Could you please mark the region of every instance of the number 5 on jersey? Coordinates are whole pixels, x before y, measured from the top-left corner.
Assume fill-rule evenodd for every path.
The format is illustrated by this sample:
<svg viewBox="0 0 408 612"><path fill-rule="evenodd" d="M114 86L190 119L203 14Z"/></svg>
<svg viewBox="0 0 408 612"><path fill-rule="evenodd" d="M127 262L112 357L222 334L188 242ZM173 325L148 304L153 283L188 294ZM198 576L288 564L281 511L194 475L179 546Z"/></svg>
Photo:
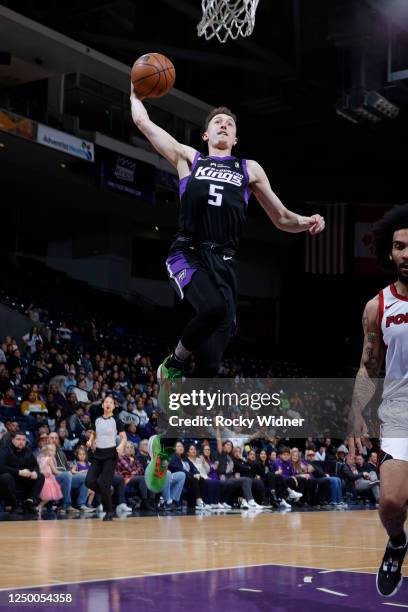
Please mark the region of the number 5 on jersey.
<svg viewBox="0 0 408 612"><path fill-rule="evenodd" d="M208 204L215 206L221 206L222 202L224 186L215 185L210 183L209 188L209 193Z"/></svg>

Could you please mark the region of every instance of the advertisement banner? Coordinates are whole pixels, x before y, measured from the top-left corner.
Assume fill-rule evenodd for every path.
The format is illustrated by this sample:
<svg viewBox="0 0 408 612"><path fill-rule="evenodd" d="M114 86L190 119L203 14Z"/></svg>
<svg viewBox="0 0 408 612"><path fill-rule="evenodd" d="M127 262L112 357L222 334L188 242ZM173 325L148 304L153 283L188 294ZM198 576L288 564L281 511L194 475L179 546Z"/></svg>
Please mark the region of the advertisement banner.
<svg viewBox="0 0 408 612"><path fill-rule="evenodd" d="M38 123L37 142L41 144L87 161L94 162L95 158L94 151L94 144L85 140L72 135L49 127Z"/></svg>
<svg viewBox="0 0 408 612"><path fill-rule="evenodd" d="M156 169L154 166L107 149L98 148L98 158L100 165L101 186L111 190L121 192L141 199L150 204L155 203L155 185Z"/></svg>
<svg viewBox="0 0 408 612"><path fill-rule="evenodd" d="M37 124L29 119L15 114L7 110L0 109L0 130L4 131L29 140L36 140L36 132Z"/></svg>

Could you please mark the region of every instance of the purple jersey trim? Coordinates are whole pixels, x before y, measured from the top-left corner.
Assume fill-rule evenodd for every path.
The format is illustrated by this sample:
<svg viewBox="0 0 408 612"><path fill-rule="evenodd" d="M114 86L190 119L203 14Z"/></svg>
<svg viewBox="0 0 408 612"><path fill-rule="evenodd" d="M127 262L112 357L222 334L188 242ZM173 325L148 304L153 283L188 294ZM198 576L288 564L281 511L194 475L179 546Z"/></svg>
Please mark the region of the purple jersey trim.
<svg viewBox="0 0 408 612"><path fill-rule="evenodd" d="M213 159L221 161L226 160L231 160L238 159L234 156L206 156L210 159Z"/></svg>
<svg viewBox="0 0 408 612"><path fill-rule="evenodd" d="M251 192L249 177L247 166L247 161L246 159L242 159L242 166L244 174L247 184L245 191L245 196L244 194L246 206L247 208L248 204L248 203Z"/></svg>
<svg viewBox="0 0 408 612"><path fill-rule="evenodd" d="M197 269L191 266L186 259L184 255L181 251L175 251L166 259L166 265L169 276L175 283L179 292L180 298L183 299L184 295L184 288L190 283L193 276Z"/></svg>
<svg viewBox="0 0 408 612"><path fill-rule="evenodd" d="M196 152L192 163L191 169L191 173L183 178L183 179L179 180L179 194L180 200L184 194L186 190L188 181L197 164L200 154L197 150Z"/></svg>

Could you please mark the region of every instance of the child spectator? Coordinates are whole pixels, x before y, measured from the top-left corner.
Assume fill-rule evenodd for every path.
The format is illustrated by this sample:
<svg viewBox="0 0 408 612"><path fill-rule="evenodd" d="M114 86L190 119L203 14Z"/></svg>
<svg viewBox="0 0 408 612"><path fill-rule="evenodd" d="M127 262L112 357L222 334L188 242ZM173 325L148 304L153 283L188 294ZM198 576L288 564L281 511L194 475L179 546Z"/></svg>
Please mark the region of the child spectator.
<svg viewBox="0 0 408 612"><path fill-rule="evenodd" d="M40 502L38 509L39 514L41 515L42 510L47 503L51 501L59 501L63 496L60 486L55 477L56 474L58 474L55 457L56 453L56 445L48 444L41 449L38 456L38 461L40 472L45 476L45 481L42 489L40 493Z"/></svg>
<svg viewBox="0 0 408 612"><path fill-rule="evenodd" d="M72 463L71 472L72 474L76 474L82 472L86 472L89 470L90 464L88 460L88 452L84 446L79 446L75 453L75 459ZM91 509L95 494L93 491L89 490L89 493L86 506Z"/></svg>

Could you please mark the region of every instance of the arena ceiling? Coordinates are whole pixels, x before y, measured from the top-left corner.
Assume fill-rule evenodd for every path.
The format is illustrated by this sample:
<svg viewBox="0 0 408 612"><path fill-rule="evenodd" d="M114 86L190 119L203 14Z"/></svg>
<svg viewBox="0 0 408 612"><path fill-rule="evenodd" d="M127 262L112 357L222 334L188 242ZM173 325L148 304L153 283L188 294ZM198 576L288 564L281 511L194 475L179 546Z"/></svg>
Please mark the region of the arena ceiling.
<svg viewBox="0 0 408 612"><path fill-rule="evenodd" d="M260 0L254 33L251 37L222 45L217 41L206 41L197 37L196 27L201 15L200 0L72 0L68 3L56 3L51 0L4 0L4 5L129 65L145 51L158 51L170 56L176 67L178 88L213 105L226 104L238 113L241 142L241 154L259 159L267 165L272 181L276 178L281 194L292 199L343 199L362 200L405 199L405 162L400 154L408 135L408 91L403 81L389 85L386 78L387 44L385 33L391 25L402 34L398 40L400 62L404 57L404 23L408 23L401 11L401 0L312 0ZM371 48L367 76L373 64L377 72L384 71L380 91L400 107L398 119L371 123L353 124L335 114L335 105L350 82L356 69L353 51L361 45ZM393 4L394 14L388 11ZM356 14L356 4L361 12Z"/></svg>

